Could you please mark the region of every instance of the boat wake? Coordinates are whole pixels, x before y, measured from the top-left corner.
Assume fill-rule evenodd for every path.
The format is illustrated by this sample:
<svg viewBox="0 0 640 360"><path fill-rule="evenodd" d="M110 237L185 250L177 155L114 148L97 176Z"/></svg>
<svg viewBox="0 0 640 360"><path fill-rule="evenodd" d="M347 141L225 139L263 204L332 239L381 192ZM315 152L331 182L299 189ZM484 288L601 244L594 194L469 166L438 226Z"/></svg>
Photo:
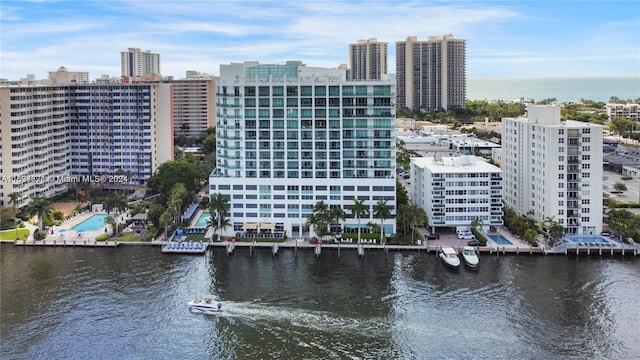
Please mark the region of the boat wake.
<svg viewBox="0 0 640 360"><path fill-rule="evenodd" d="M225 302L222 308L223 311L214 314L249 323L261 323L266 321L273 323L280 323L308 329L312 329L321 331L344 332L365 332L369 334L382 332L389 327L384 325L384 321L378 318L360 319L341 317L329 312L264 305L247 302L243 303Z"/></svg>

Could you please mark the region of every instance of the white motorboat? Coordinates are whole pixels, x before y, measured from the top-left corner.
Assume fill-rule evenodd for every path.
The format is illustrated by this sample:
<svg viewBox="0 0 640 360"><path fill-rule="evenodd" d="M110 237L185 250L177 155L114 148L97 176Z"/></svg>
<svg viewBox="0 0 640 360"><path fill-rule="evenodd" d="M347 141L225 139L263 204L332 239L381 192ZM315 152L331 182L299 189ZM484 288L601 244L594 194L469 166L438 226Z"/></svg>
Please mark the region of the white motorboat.
<svg viewBox="0 0 640 360"><path fill-rule="evenodd" d="M440 258L444 264L451 268L456 269L458 268L460 264L460 260L456 252L453 247L445 247L441 248L438 254Z"/></svg>
<svg viewBox="0 0 640 360"><path fill-rule="evenodd" d="M473 269L477 269L479 264L479 259L478 255L473 247L469 246L465 246L463 249L462 253L462 257L465 264L468 268Z"/></svg>
<svg viewBox="0 0 640 360"><path fill-rule="evenodd" d="M208 294L209 295L204 295L200 298L196 298L188 303L189 308L192 312L207 313L214 313L222 311L222 303L217 296Z"/></svg>

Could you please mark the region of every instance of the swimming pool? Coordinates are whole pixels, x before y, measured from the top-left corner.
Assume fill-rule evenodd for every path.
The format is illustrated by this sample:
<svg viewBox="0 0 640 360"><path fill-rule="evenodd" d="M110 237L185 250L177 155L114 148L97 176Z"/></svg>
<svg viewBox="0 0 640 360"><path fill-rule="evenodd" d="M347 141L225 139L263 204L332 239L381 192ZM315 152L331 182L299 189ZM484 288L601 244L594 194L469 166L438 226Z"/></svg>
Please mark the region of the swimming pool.
<svg viewBox="0 0 640 360"><path fill-rule="evenodd" d="M604 238L600 236L566 236L566 239L572 242L579 243L609 243L609 241Z"/></svg>
<svg viewBox="0 0 640 360"><path fill-rule="evenodd" d="M207 223L210 217L210 213L208 212L204 212L202 213L201 213L196 222L194 226L195 227L206 227L207 225Z"/></svg>
<svg viewBox="0 0 640 360"><path fill-rule="evenodd" d="M513 243L501 235L486 235L497 244L500 245L513 245Z"/></svg>
<svg viewBox="0 0 640 360"><path fill-rule="evenodd" d="M101 229L105 224L105 219L109 216L105 214L96 214L85 220L79 224L73 227L72 230L79 231L95 231Z"/></svg>

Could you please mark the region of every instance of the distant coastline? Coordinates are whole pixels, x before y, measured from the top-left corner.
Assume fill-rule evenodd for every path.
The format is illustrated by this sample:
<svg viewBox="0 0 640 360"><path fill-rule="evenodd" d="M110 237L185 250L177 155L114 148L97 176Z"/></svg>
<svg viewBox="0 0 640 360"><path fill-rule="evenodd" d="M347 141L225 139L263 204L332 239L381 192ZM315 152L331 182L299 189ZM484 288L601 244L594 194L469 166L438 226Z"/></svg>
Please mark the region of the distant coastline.
<svg viewBox="0 0 640 360"><path fill-rule="evenodd" d="M467 100L502 100L507 101L520 99L520 97L532 99L537 101L549 98L555 98L560 102L580 101L581 99L606 102L613 96L626 100L640 97L640 77L591 77L587 78L565 77L525 78L511 77L478 77L468 78L467 87Z"/></svg>

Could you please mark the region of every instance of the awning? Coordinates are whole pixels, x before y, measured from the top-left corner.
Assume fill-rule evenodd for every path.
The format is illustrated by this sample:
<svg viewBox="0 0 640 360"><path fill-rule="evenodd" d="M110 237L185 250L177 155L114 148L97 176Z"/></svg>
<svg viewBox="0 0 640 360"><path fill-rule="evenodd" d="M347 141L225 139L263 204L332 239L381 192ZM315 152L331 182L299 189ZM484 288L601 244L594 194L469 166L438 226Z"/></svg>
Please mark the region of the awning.
<svg viewBox="0 0 640 360"><path fill-rule="evenodd" d="M267 222L263 222L261 223L260 224L260 229L263 230L274 230L275 228L275 224L273 223Z"/></svg>
<svg viewBox="0 0 640 360"><path fill-rule="evenodd" d="M257 229L258 224L256 223L244 223L243 227L242 228L243 230L256 229Z"/></svg>

